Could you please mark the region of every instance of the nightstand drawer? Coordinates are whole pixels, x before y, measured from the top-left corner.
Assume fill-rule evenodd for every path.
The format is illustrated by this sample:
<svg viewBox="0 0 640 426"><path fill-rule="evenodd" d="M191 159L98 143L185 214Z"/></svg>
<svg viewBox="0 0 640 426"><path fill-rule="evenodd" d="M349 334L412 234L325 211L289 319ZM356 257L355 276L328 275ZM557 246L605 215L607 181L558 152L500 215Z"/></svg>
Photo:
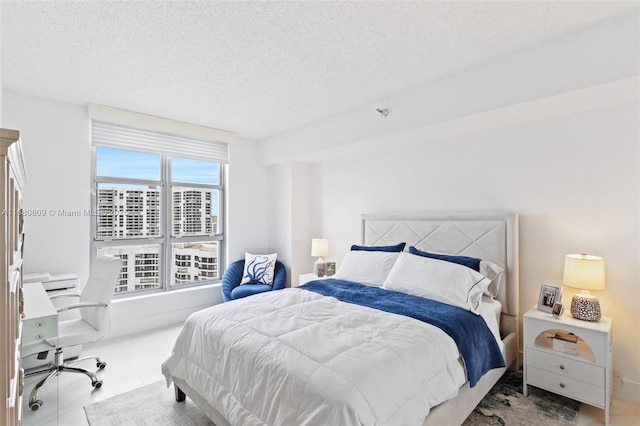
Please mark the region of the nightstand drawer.
<svg viewBox="0 0 640 426"><path fill-rule="evenodd" d="M577 380L534 367L529 364L527 368L527 384L539 387L561 395L603 408L605 405L605 391L604 387L595 386L585 382Z"/></svg>
<svg viewBox="0 0 640 426"><path fill-rule="evenodd" d="M535 367L539 369L547 371L552 374L560 375L599 387L604 387L605 383L605 377L604 368L595 365L582 362L567 358L544 351L540 351L532 348L527 348L527 365L530 367Z"/></svg>

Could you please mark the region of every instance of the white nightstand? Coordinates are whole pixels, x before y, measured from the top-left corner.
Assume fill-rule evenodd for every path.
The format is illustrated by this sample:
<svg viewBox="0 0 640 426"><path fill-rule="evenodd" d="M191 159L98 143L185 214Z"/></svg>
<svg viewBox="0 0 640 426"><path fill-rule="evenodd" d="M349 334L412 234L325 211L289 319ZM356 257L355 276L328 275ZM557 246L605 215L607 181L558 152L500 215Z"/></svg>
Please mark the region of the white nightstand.
<svg viewBox="0 0 640 426"><path fill-rule="evenodd" d="M523 388L525 397L527 393L527 386L530 385L562 395L605 410L605 425L609 425L609 416L611 395L612 359L611 327L612 319L603 316L598 323L574 319L568 314L557 320L550 314L533 308L525 314L523 328L524 360ZM559 350L554 350L552 336L558 330L567 331L579 337L577 354L573 355Z"/></svg>
<svg viewBox="0 0 640 426"><path fill-rule="evenodd" d="M332 278L329 276L319 277L314 273L308 273L304 274L300 274L299 277L299 281L298 286L302 285L310 281L315 280L319 280L323 279Z"/></svg>

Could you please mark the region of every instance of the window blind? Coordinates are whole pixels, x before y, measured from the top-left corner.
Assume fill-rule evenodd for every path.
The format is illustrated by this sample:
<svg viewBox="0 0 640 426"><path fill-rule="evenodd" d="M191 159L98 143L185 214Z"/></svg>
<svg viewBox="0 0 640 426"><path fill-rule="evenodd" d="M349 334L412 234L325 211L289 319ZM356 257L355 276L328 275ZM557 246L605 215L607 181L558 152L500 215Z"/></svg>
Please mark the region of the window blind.
<svg viewBox="0 0 640 426"><path fill-rule="evenodd" d="M92 121L92 145L140 151L160 154L228 163L228 143L235 141L235 134L227 131L169 119L115 108L96 104L88 104L88 114Z"/></svg>
<svg viewBox="0 0 640 426"><path fill-rule="evenodd" d="M213 142L134 128L96 120L92 120L92 145L113 148L146 152L173 156L228 163L228 144L223 142Z"/></svg>

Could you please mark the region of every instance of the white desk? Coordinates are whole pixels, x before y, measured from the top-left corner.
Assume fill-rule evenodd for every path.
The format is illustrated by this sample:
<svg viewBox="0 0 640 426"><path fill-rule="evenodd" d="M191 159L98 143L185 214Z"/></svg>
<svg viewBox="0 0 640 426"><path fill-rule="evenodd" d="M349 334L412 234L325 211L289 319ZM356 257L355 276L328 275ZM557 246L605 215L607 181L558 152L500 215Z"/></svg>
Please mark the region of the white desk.
<svg viewBox="0 0 640 426"><path fill-rule="evenodd" d="M24 312L22 320L22 354L24 356L49 349L53 349L51 345L46 344L43 340L55 338L58 334L58 314L54 306L41 283L37 282L23 284L24 304Z"/></svg>

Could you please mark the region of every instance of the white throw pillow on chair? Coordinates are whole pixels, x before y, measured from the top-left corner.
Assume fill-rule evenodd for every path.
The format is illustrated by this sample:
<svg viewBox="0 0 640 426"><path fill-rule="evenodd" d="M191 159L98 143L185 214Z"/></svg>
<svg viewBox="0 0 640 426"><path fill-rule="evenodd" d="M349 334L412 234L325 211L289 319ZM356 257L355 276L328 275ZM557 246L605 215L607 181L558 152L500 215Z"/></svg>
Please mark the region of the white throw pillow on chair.
<svg viewBox="0 0 640 426"><path fill-rule="evenodd" d="M277 253L267 254L253 254L246 252L245 255L245 260L242 280L240 284L263 284L272 286L273 284Z"/></svg>

